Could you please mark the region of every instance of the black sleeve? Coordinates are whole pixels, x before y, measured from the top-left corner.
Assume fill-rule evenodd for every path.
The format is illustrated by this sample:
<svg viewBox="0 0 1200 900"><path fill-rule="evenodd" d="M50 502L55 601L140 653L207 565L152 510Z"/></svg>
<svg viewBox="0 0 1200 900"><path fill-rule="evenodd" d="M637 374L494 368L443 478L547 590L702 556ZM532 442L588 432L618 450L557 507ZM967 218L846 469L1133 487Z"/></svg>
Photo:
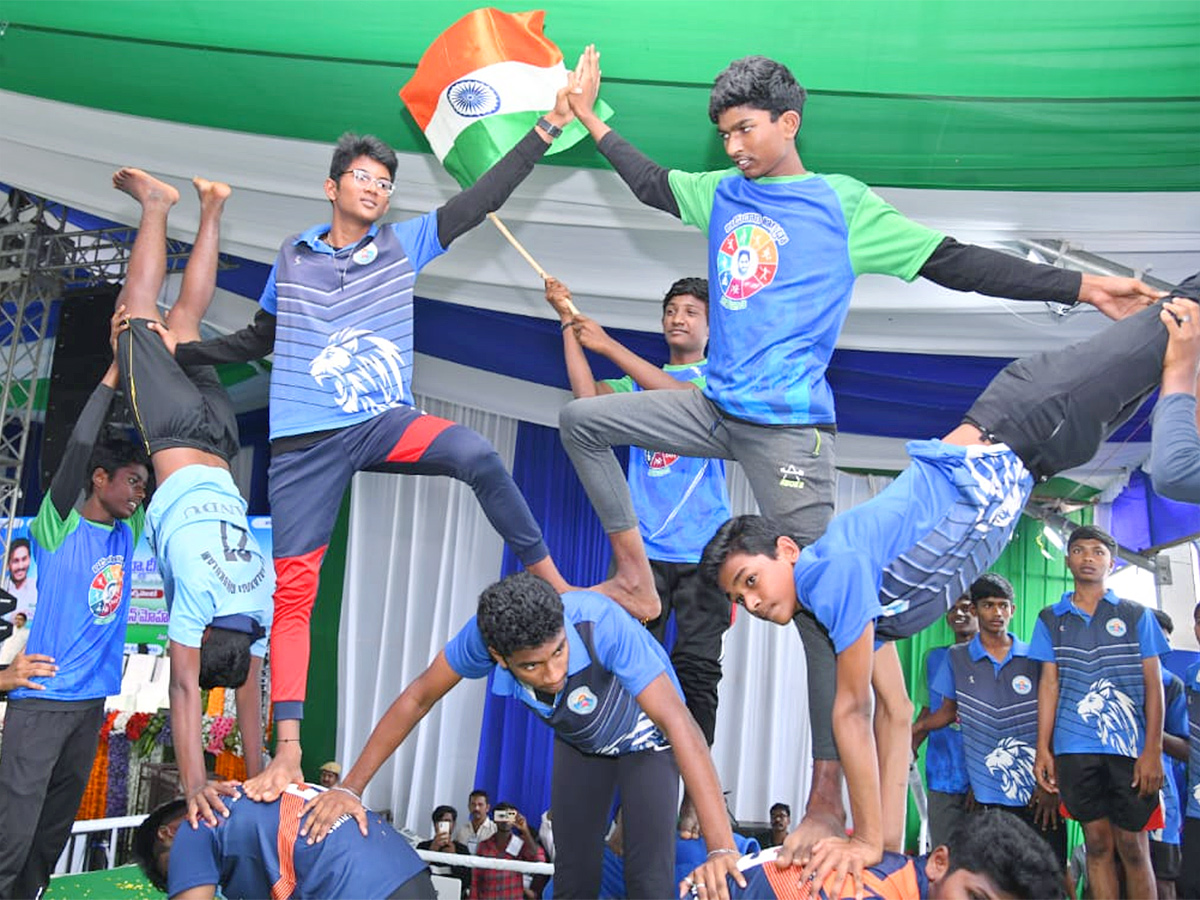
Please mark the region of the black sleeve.
<svg viewBox="0 0 1200 900"><path fill-rule="evenodd" d="M50 498L60 518L65 520L71 511L90 474L87 467L95 442L104 424L111 401L114 395L114 390L101 382L92 393L79 416L69 437L57 470L50 485Z"/></svg>
<svg viewBox="0 0 1200 900"><path fill-rule="evenodd" d="M483 221L487 214L500 208L512 192L531 171L549 147L536 130L532 130L472 185L457 194L437 210L439 242L447 249L453 241Z"/></svg>
<svg viewBox="0 0 1200 900"><path fill-rule="evenodd" d="M1016 256L970 244L962 244L948 236L938 245L917 274L947 288L1016 300L1053 301L1070 304L1077 303L1082 273L1042 264L1033 263Z"/></svg>
<svg viewBox="0 0 1200 900"><path fill-rule="evenodd" d="M661 210L676 217L680 217L680 209L669 185L669 170L657 164L614 131L609 131L597 144L597 148L605 157L639 200L645 204Z"/></svg>
<svg viewBox="0 0 1200 900"><path fill-rule="evenodd" d="M263 358L272 352L276 334L276 316L260 308L256 313L252 323L239 331L209 340L181 343L176 346L175 358L180 366L208 365L222 363L246 362Z"/></svg>

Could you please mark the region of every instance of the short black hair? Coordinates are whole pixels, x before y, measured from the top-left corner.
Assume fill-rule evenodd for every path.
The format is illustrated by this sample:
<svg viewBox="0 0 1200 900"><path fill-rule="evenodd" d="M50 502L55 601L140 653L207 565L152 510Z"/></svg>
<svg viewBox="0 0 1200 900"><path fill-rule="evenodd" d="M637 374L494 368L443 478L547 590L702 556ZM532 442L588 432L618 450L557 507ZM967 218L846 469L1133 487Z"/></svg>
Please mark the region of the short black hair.
<svg viewBox="0 0 1200 900"><path fill-rule="evenodd" d="M1076 528L1070 533L1067 543L1068 550L1075 542L1086 540L1098 540L1107 547L1111 555L1115 557L1117 552L1117 545L1115 539L1105 531L1093 525L1084 525Z"/></svg>
<svg viewBox="0 0 1200 900"><path fill-rule="evenodd" d="M389 177L394 180L398 165L397 155L389 145L374 135L359 135L350 131L342 134L338 141L331 161L329 177L337 181L355 159L365 156L385 166L389 173Z"/></svg>
<svg viewBox="0 0 1200 900"><path fill-rule="evenodd" d="M972 583L968 591L968 597L973 605L984 599L995 598L1003 598L1013 602L1015 596L1015 592L1010 582L1002 576L991 572L983 574Z"/></svg>
<svg viewBox="0 0 1200 900"><path fill-rule="evenodd" d="M662 301L662 309L664 313L670 301L676 297L684 295L690 295L703 302L707 310L709 300L707 279L693 276L678 279L669 287Z"/></svg>
<svg viewBox="0 0 1200 900"><path fill-rule="evenodd" d="M508 801L502 801L493 806L493 812L504 810L511 810L515 812L517 811L517 807Z"/></svg>
<svg viewBox="0 0 1200 900"><path fill-rule="evenodd" d="M485 789L477 788L469 793L469 800L479 796L481 796L485 801L490 803L490 798L488 793Z"/></svg>
<svg viewBox="0 0 1200 900"><path fill-rule="evenodd" d="M787 534L763 516L747 514L734 517L726 521L706 544L699 565L701 577L713 585L717 584L720 570L729 556L738 553L742 553L753 556L764 555L772 559L777 558L777 540Z"/></svg>
<svg viewBox="0 0 1200 900"><path fill-rule="evenodd" d="M791 815L791 810L788 804L781 802L777 802L770 807L769 814L773 815L776 810L782 810L790 819Z"/></svg>
<svg viewBox="0 0 1200 900"><path fill-rule="evenodd" d="M151 812L135 831L132 850L134 860L154 887L165 894L168 889L167 872L158 870L158 858L166 848L157 833L162 825L186 812L187 804L184 799L175 799L167 802Z"/></svg>
<svg viewBox="0 0 1200 900"><path fill-rule="evenodd" d="M564 626L563 604L559 595L550 584L543 579L525 570L509 576L485 589L480 597L477 613L477 624L486 645L505 659L520 650L539 647L559 634Z"/></svg>
<svg viewBox="0 0 1200 900"><path fill-rule="evenodd" d="M792 109L802 118L806 92L789 69L783 64L763 56L753 55L733 61L716 78L710 95L709 118L715 124L722 113L731 108L745 106L770 112L771 121L776 121L782 113Z"/></svg>
<svg viewBox="0 0 1200 900"><path fill-rule="evenodd" d="M1174 623L1172 617L1167 613L1160 609L1153 609L1152 611L1159 624L1160 628L1167 636L1172 636L1174 629Z"/></svg>
<svg viewBox="0 0 1200 900"><path fill-rule="evenodd" d="M438 805L433 811L431 815L431 821L436 824L441 818L448 814L456 821L458 816L457 810L453 807L449 805Z"/></svg>
<svg viewBox="0 0 1200 900"><path fill-rule="evenodd" d="M961 868L986 877L1001 891L1016 897L1031 898L1064 898L1062 865L1046 842L1028 825L1012 814L1001 810L989 809L978 813L951 834L946 844L949 851L948 875Z"/></svg>
<svg viewBox="0 0 1200 900"><path fill-rule="evenodd" d="M90 456L87 469L88 477L85 493L89 497L93 491L93 484L90 476L98 468L102 468L111 479L122 466L143 465L149 473L150 459L144 447L125 437L111 436L96 443Z"/></svg>
<svg viewBox="0 0 1200 900"><path fill-rule="evenodd" d="M250 648L255 639L250 633L216 626L210 626L200 648L199 685L203 690L217 687L232 688L242 687L248 677L251 660Z"/></svg>
<svg viewBox="0 0 1200 900"><path fill-rule="evenodd" d="M13 538L9 545L8 558L11 560L12 555L15 550L22 547L31 552L30 539L23 537Z"/></svg>

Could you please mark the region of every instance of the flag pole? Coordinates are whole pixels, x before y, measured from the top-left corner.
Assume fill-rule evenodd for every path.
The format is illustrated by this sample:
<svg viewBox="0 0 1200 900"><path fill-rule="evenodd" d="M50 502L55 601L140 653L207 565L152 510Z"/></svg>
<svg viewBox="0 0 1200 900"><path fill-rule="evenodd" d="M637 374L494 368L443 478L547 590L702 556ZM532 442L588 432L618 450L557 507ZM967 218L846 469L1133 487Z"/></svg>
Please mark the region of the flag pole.
<svg viewBox="0 0 1200 900"><path fill-rule="evenodd" d="M494 212L486 214L488 218L500 232L534 270L543 281L551 277L537 262L509 230ZM578 315L579 311L569 298L567 304L569 311L574 315Z"/></svg>

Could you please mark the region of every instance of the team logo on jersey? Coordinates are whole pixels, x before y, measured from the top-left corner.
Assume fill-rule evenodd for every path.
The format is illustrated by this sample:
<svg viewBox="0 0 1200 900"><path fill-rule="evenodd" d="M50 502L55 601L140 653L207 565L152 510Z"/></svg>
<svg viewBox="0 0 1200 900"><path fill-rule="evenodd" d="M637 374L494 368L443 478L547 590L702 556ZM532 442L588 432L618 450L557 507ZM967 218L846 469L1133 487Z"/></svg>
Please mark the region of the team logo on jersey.
<svg viewBox="0 0 1200 900"><path fill-rule="evenodd" d="M1105 626L1107 632L1114 637L1123 637L1127 632L1127 628L1126 624L1122 619L1114 617L1109 620Z"/></svg>
<svg viewBox="0 0 1200 900"><path fill-rule="evenodd" d="M103 567L95 574L89 587L88 598L89 608L94 618L94 624L103 625L113 621L120 605L123 589L124 568L122 564L114 562Z"/></svg>
<svg viewBox="0 0 1200 900"><path fill-rule="evenodd" d="M351 257L354 262L359 265L366 265L375 260L378 255L378 250L373 241L356 251Z"/></svg>
<svg viewBox="0 0 1200 900"><path fill-rule="evenodd" d="M365 329L345 328L330 335L327 345L309 364L310 375L323 387L327 381L332 383L336 403L347 413L369 412L374 414L404 404L403 375L403 358L395 344Z"/></svg>
<svg viewBox="0 0 1200 900"><path fill-rule="evenodd" d="M1003 791L1007 798L1025 805L1029 800L1036 782L1034 774L1035 749L1027 743L1016 738L1006 737L1000 740L997 745L985 758L985 764L991 774L999 780Z"/></svg>
<svg viewBox="0 0 1200 900"><path fill-rule="evenodd" d="M648 474L652 477L659 477L670 474L671 467L680 457L676 454L660 451L643 450L644 456L648 469Z"/></svg>
<svg viewBox="0 0 1200 900"><path fill-rule="evenodd" d="M579 715L589 715L595 711L598 702L596 696L587 686L576 689L570 694L567 701L568 709Z"/></svg>
<svg viewBox="0 0 1200 900"><path fill-rule="evenodd" d="M1088 692L1077 704L1077 713L1084 722L1090 724L1094 722L1098 739L1118 755L1137 757L1140 751L1140 728L1134 701L1106 678L1101 678L1091 685Z"/></svg>
<svg viewBox="0 0 1200 900"><path fill-rule="evenodd" d="M1031 680L1028 676L1022 675L1017 675L1012 679L1011 686L1015 693L1024 696L1031 692L1033 685Z"/></svg>
<svg viewBox="0 0 1200 900"><path fill-rule="evenodd" d="M721 305L730 310L746 309L748 299L770 284L776 276L779 263L778 247L787 242L787 235L779 225L767 217L751 213L737 216L726 226L727 233L718 250L716 260L718 280L722 292Z"/></svg>

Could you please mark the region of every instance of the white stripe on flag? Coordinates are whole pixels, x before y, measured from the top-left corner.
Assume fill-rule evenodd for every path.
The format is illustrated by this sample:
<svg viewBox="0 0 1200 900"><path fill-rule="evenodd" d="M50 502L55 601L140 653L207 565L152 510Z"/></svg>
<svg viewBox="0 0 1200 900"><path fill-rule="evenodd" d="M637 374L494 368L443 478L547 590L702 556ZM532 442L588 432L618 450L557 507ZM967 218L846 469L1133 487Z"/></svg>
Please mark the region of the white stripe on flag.
<svg viewBox="0 0 1200 900"><path fill-rule="evenodd" d="M566 81L566 70L561 62L547 69L511 60L481 68L448 85L439 96L437 107L424 134L439 161L444 159L460 133L472 124L487 116L533 111L543 112L553 107L557 91Z"/></svg>

